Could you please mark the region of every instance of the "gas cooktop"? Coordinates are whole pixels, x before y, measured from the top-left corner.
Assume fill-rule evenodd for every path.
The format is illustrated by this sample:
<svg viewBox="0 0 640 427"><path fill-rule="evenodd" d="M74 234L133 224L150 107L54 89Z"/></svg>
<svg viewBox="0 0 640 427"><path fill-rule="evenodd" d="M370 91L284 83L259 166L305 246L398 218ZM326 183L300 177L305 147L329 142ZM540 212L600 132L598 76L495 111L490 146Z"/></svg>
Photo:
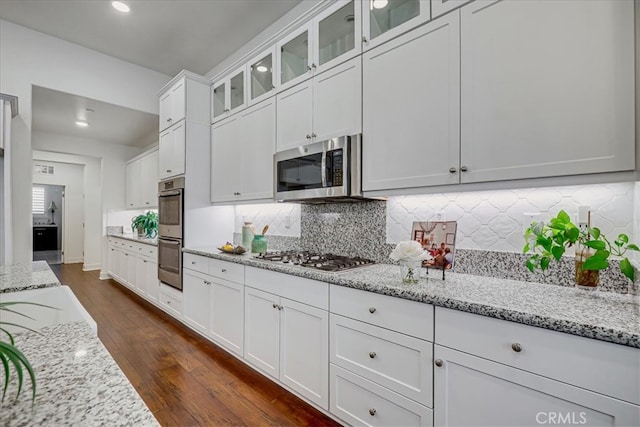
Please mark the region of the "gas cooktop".
<svg viewBox="0 0 640 427"><path fill-rule="evenodd" d="M368 259L357 257L349 257L331 254L319 254L307 251L273 251L260 254L254 257L258 259L292 265L296 265L330 272L341 271L368 265L376 263Z"/></svg>

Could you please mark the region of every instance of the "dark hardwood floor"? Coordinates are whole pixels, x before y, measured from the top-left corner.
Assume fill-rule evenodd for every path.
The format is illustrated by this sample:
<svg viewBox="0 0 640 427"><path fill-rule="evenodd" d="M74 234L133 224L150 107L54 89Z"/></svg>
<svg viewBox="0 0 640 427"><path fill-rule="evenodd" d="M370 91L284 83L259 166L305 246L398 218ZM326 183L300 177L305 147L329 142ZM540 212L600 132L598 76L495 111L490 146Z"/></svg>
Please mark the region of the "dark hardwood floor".
<svg viewBox="0 0 640 427"><path fill-rule="evenodd" d="M63 264L50 266L63 284L68 285L98 325L98 336L162 426L337 426L338 424L278 385L267 379L214 344L200 336L124 287L111 280L99 280L97 271L83 272L80 264Z"/></svg>

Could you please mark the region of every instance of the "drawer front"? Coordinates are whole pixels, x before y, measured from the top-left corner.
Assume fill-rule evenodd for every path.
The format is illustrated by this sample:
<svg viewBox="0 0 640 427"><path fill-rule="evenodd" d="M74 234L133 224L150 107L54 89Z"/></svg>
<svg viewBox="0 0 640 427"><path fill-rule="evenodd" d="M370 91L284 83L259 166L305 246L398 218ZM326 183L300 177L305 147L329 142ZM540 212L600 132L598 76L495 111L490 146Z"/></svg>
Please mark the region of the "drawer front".
<svg viewBox="0 0 640 427"><path fill-rule="evenodd" d="M155 259L157 258L157 247L151 245L143 244L139 244L137 248L137 253L142 256Z"/></svg>
<svg viewBox="0 0 640 427"><path fill-rule="evenodd" d="M245 268L244 265L213 259L209 259L209 275L241 284L244 284L244 272Z"/></svg>
<svg viewBox="0 0 640 427"><path fill-rule="evenodd" d="M183 253L183 267L192 270L197 271L204 274L209 274L209 263L210 259L205 257L187 253Z"/></svg>
<svg viewBox="0 0 640 427"><path fill-rule="evenodd" d="M394 332L358 321L331 314L330 323L330 361L363 377L410 398L427 407L432 407L432 377L433 343Z"/></svg>
<svg viewBox="0 0 640 427"><path fill-rule="evenodd" d="M330 293L330 312L379 326L429 341L433 341L433 309L432 305L374 293L331 284Z"/></svg>
<svg viewBox="0 0 640 427"><path fill-rule="evenodd" d="M179 318L181 318L183 313L182 300L176 298L172 295L169 295L161 290L160 295L160 305L170 314Z"/></svg>
<svg viewBox="0 0 640 427"><path fill-rule="evenodd" d="M640 349L615 344L591 339L454 310L436 307L436 343L445 346L521 369L636 404L640 403Z"/></svg>
<svg viewBox="0 0 640 427"><path fill-rule="evenodd" d="M404 397L348 371L331 364L330 369L330 412L352 425L379 426L432 426L433 417L431 410Z"/></svg>
<svg viewBox="0 0 640 427"><path fill-rule="evenodd" d="M246 267L245 274L245 285L270 293L274 294L328 311L329 303L329 286L327 283L282 273L251 267Z"/></svg>

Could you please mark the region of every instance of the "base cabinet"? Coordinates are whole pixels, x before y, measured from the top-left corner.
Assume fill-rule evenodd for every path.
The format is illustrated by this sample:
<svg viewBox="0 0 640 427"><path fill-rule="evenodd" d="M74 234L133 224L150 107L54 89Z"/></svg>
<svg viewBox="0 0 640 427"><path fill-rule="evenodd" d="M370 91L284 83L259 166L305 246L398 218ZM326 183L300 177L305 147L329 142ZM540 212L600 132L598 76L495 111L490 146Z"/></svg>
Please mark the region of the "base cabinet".
<svg viewBox="0 0 640 427"><path fill-rule="evenodd" d="M594 426L625 426L640 425L640 407L628 403L505 365L437 345L435 345L434 359L434 423L438 426L526 426L550 424L570 424Z"/></svg>
<svg viewBox="0 0 640 427"><path fill-rule="evenodd" d="M129 288L153 303L158 303L159 297L159 282L157 278L157 251L156 247L146 244L137 244L131 241L120 239L110 237L108 251L108 273L115 280Z"/></svg>
<svg viewBox="0 0 640 427"><path fill-rule="evenodd" d="M239 356L243 356L244 342L244 285L221 279L213 279L211 287L211 307L212 311L211 318L210 334L213 340Z"/></svg>

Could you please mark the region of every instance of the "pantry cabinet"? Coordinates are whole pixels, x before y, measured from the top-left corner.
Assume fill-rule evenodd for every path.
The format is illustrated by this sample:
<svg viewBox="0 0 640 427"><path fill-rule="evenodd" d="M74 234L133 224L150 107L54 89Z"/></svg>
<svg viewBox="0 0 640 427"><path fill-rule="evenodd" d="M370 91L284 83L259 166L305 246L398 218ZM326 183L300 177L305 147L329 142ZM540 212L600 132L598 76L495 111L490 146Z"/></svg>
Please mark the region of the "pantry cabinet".
<svg viewBox="0 0 640 427"><path fill-rule="evenodd" d="M159 179L158 170L158 150L154 150L138 158L132 160L126 164L126 203L127 209L146 208L152 208L157 207L157 184Z"/></svg>
<svg viewBox="0 0 640 427"><path fill-rule="evenodd" d="M240 110L246 106L246 71L244 66L243 66L220 81L213 84L211 91L211 100L212 104L211 111L211 123L215 123Z"/></svg>
<svg viewBox="0 0 640 427"><path fill-rule="evenodd" d="M388 41L430 20L431 16L430 0L409 0L389 1L367 0L362 2L363 34L363 50L371 49ZM452 0L438 0L442 2L447 2Z"/></svg>
<svg viewBox="0 0 640 427"><path fill-rule="evenodd" d="M211 156L211 201L215 203L267 199L273 198L273 155L275 151L276 139L276 133L275 129L276 121L275 98L270 98L218 123L212 125L211 137L212 141Z"/></svg>
<svg viewBox="0 0 640 427"><path fill-rule="evenodd" d="M599 2L595 1L581 2L563 0L554 2L551 9L546 2L526 1L476 1L461 8L461 121L460 183L633 170L635 166L634 151L635 138L634 73L634 4L630 1Z"/></svg>
<svg viewBox="0 0 640 427"><path fill-rule="evenodd" d="M362 90L361 81L362 69L361 58L357 57L316 76L311 80L307 81L277 95L277 151L281 151L306 144L324 140L334 137L362 133Z"/></svg>
<svg viewBox="0 0 640 427"><path fill-rule="evenodd" d="M363 190L368 191L458 183L460 101L460 60L459 13L455 11L414 31L366 52L363 56L363 160Z"/></svg>

